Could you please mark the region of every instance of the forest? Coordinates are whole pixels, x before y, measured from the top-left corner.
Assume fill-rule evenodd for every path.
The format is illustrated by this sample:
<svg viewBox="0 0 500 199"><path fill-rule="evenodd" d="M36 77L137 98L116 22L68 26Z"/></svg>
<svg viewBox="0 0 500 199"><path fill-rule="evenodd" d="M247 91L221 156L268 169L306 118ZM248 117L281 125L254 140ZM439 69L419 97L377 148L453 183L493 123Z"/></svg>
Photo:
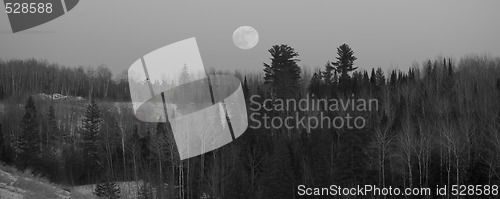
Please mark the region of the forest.
<svg viewBox="0 0 500 199"><path fill-rule="evenodd" d="M497 185L496 194L500 183L500 57L473 54L456 59L439 56L413 65L406 70L393 70L386 72L380 67L365 71L356 67L356 57L353 50L346 44L339 46L325 66L316 68L300 67L299 51L283 43L269 48L271 60L263 60L262 72L218 71L239 77L246 98L249 126L256 126L251 119L250 114L259 113L284 118L290 115L315 116L321 113L333 117L351 114L364 117L366 122L363 128L287 128L283 126L279 128L250 128L238 139L216 150L185 160L179 160L171 133L164 123L145 123L135 118L131 104L129 86L126 72L113 75L105 65L94 67L68 67L42 60L28 59L0 60L0 162L44 176L54 183L70 186L98 184L96 193L106 192L103 197L113 198L117 182L141 182L136 198L296 198L298 186L315 187L374 185L385 187L414 188L459 185ZM261 97L253 99L266 106L272 106L275 101L291 99L331 99L376 99L378 108L369 111L339 110L266 110L256 108L249 98L256 95ZM69 96L63 99L46 98L42 93ZM343 196L340 198L361 198L354 196ZM434 195L415 198L436 198ZM386 198L381 195L366 198Z"/></svg>

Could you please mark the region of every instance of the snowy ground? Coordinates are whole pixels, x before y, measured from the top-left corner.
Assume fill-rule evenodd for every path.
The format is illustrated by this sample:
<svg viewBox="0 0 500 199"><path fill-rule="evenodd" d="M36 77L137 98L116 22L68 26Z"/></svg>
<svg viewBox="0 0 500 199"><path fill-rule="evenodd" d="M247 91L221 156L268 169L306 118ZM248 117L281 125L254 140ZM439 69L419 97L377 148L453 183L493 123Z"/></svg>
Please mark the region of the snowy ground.
<svg viewBox="0 0 500 199"><path fill-rule="evenodd" d="M0 199L22 199L26 198L31 199L69 199L73 198L80 199L80 198L87 199L96 199L97 197L93 195L93 191L96 185L91 185L79 186L71 188L71 192L62 189L49 183L26 177L26 174L15 172L10 168L5 169L5 166L0 165ZM132 199L137 198L137 191L140 185L138 182L118 182L121 191L120 195L122 199ZM5 170L1 170L3 166Z"/></svg>
<svg viewBox="0 0 500 199"><path fill-rule="evenodd" d="M0 170L0 199L20 199L24 198L51 199L71 199L71 194L67 191L57 187L49 183L44 182L35 180L26 176L30 176L26 174L21 175L15 174ZM5 169L7 167L1 166Z"/></svg>
<svg viewBox="0 0 500 199"><path fill-rule="evenodd" d="M17 179L17 178L9 173L0 170L0 198L11 199L19 199L23 198L23 194L26 192L23 190L12 186L13 184Z"/></svg>

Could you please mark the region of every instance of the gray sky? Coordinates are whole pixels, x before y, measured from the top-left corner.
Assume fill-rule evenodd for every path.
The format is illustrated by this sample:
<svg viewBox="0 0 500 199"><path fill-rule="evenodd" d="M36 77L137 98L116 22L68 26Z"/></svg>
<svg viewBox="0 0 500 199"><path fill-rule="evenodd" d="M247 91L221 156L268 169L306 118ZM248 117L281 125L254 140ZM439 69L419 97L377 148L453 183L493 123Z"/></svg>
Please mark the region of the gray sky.
<svg viewBox="0 0 500 199"><path fill-rule="evenodd" d="M53 21L20 33L12 34L6 13L0 11L0 59L35 57L70 66L106 64L115 73L126 70L140 57L154 50L169 44L192 37L196 37L205 67L214 67L220 69L262 71L262 62L269 62L269 55L267 51L272 45L285 43L297 49L301 60L300 64L315 67L324 65L327 60L335 60L336 48L343 43L350 44L359 60L354 63L363 69L381 66L386 70L396 68L407 69L415 60L419 63L429 58L434 58L438 55L458 57L472 53L485 53L495 56L500 56L500 1L496 0L467 1L463 0L429 0L409 1L393 0L362 1L304 0L291 2L287 0L219 1L110 0L82 0L73 10ZM254 49L242 50L233 45L232 35L233 31L243 25L253 26L259 33L260 41Z"/></svg>

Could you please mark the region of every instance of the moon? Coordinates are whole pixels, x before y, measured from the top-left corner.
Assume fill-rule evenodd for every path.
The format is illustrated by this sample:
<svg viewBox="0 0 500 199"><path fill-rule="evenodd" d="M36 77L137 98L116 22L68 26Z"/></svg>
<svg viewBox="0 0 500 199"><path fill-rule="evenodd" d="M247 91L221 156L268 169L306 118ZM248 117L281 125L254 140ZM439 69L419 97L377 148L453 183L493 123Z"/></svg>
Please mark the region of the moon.
<svg viewBox="0 0 500 199"><path fill-rule="evenodd" d="M241 26L234 31L233 36L233 42L238 48L243 49L245 50L250 49L256 46L259 40L259 35L257 31L253 27L249 26Z"/></svg>

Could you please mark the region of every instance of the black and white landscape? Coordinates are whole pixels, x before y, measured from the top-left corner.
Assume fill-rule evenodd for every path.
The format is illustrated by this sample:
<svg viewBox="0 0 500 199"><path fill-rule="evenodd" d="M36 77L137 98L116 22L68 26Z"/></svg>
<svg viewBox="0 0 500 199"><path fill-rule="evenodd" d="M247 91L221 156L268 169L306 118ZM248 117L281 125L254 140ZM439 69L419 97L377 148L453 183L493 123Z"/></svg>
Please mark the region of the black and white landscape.
<svg viewBox="0 0 500 199"><path fill-rule="evenodd" d="M309 187L328 187L333 184L345 187L370 184L385 187L432 187L457 184L478 185L498 185L500 177L500 58L474 55L459 58L439 58L425 61L406 70L393 70L386 74L381 68L368 71L358 70L349 65L355 55L348 56L354 50L340 47L337 61L318 69L300 68L294 59L295 50L287 45L276 45L270 51L275 61L266 64L264 73L235 73L241 80L247 100L248 115L256 113L256 99L268 106L274 106L269 99L267 104L261 101L268 98L274 101L307 98L314 99L378 99L378 109L364 112L359 110L319 110L332 117L350 114L365 117L365 128L304 128L270 127L254 128L257 117L249 117L250 126L242 137L219 149L187 160L179 161L173 144L163 123L145 123L135 119L128 97L128 86L126 76L113 76L106 67L71 68L38 60L4 60L0 62L0 74L1 158L2 164L39 176L66 189L85 190L82 186L96 184L114 187L124 193L137 195L128 198L156 196L162 198L198 198L204 196L218 198L292 198L300 184ZM296 113L307 116L317 115L319 111L285 110L260 108L260 113L283 118Z"/></svg>
<svg viewBox="0 0 500 199"><path fill-rule="evenodd" d="M82 2L63 18L45 24L38 32L29 30L16 34L0 32L0 198L13 199L22 198L45 199L63 198L216 199L357 198L500 198L500 51L498 3L490 1L464 2L453 1L410 3L387 1L380 3L349 3L338 1L319 3L278 1L244 2L242 7L233 3L196 3L197 7L169 1L143 4L124 0L120 5L102 1L102 9L114 9L113 15L102 10L89 10L97 2ZM198 156L182 159L169 122L144 122L137 118L131 96L135 88L147 88L136 92L153 93L153 89L174 88L205 75L232 75L240 80L245 102L240 108L246 111L247 121L230 121L231 110L220 107L220 126L230 129L231 122L249 123L246 131L228 144ZM186 63L164 68L173 71L168 81L152 81L148 78L129 79L128 67L147 52L195 36L204 63L195 67L204 74L189 73L195 66ZM214 93L194 89L178 90L163 100L175 102L157 112L164 115L190 113L209 106L200 102ZM4 28L2 15L0 15L0 29ZM365 195L358 193L360 187L367 191Z"/></svg>

